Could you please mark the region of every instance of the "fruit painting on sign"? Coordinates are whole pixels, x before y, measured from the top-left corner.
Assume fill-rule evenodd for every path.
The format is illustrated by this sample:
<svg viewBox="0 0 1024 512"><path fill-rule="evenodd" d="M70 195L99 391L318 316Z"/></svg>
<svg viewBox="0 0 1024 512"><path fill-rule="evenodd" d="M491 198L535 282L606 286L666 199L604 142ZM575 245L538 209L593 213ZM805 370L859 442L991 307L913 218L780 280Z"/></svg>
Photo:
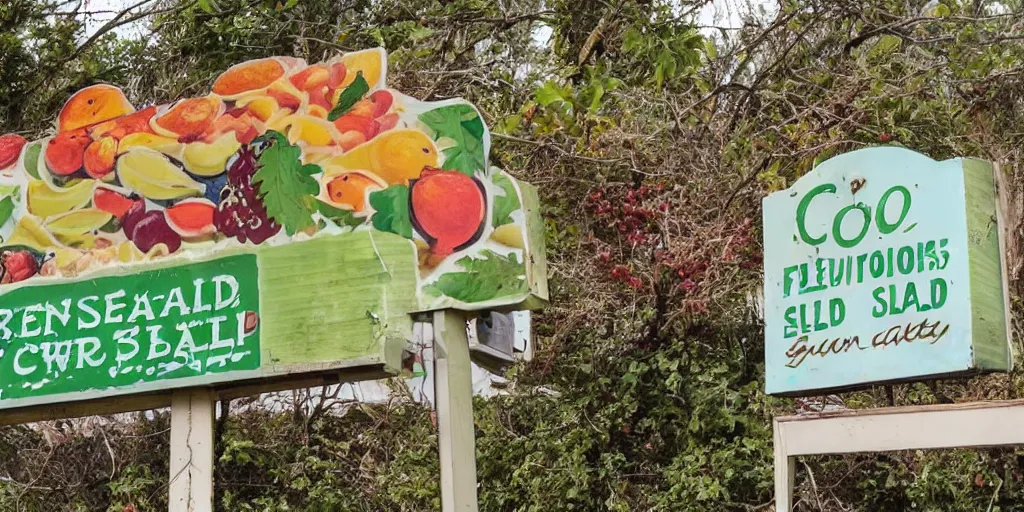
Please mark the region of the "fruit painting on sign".
<svg viewBox="0 0 1024 512"><path fill-rule="evenodd" d="M0 135L0 408L5 397L79 387L53 384L74 365L79 371L102 358L110 372L206 375L206 366L164 361L124 371L134 349L161 354L164 340L152 332L163 321L169 329L210 321L194 309L221 292L200 284L229 279L208 265L229 258L256 255L230 275L242 303L223 304L227 323L218 327L236 329L235 344L247 339L246 355L235 361L228 350L216 362L239 365L251 378L289 370L277 364L334 362L340 355L312 356L319 333L307 333L301 343L284 340L284 330L302 316L290 302L304 303L321 325L332 310L321 304L361 295L369 305L335 327L376 324L382 337L400 338L403 321L381 319L445 308L473 310L538 306L547 300L546 268L536 189L487 164L491 137L478 109L461 99L424 103L387 87L387 57L382 48L339 55L317 65L287 57L262 58L233 66L214 80L209 94L162 105L136 106L116 86L99 84L78 91L64 104L51 135L33 142L16 135ZM102 311L116 310L122 293L127 314L137 307L144 312L122 325L105 317L100 329L110 326L109 336L68 343L82 355L54 359L55 321L65 328L97 308L71 286L86 282L115 296L97 295ZM166 307L172 295L146 283L175 276L194 287L194 304L183 308ZM6 367L16 374L45 366L49 370L18 392L7 390ZM95 376L81 379L80 390L103 389ZM147 308L167 310L170 320L145 314ZM37 321L46 324L37 341L31 326ZM246 311L259 326L245 332ZM356 350L343 357L366 358L370 352ZM37 355L49 357L44 365L29 363ZM319 289L307 297L290 289ZM41 308L37 319L20 308ZM65 294L72 304L59 308Z"/></svg>

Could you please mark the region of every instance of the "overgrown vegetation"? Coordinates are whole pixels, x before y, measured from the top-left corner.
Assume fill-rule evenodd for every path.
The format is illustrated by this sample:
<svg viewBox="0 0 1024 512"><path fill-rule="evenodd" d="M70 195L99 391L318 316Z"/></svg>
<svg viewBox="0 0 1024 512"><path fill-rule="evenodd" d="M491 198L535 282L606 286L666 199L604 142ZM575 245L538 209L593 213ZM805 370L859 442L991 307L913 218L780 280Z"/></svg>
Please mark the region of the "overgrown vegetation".
<svg viewBox="0 0 1024 512"><path fill-rule="evenodd" d="M553 305L537 317L538 356L510 373L516 383L510 396L476 402L481 511L647 510L737 511L770 510L772 498L771 417L806 405L763 395L763 339L756 304L761 277L760 200L766 193L786 187L827 156L871 145L901 144L940 160L964 154L1000 162L1011 193L1010 259L1015 325L1020 321L1024 94L1024 8L1019 0L958 0L788 0L751 9L737 26L704 27L695 15L705 2L657 0L453 0L197 0L152 1L119 18L147 22L152 36L129 42L108 31L86 38L79 17L53 13L75 2L13 0L0 6L0 131L38 134L48 129L69 92L99 80L117 83L140 106L205 91L219 71L246 59L283 53L316 61L333 52L383 45L391 52L391 85L421 99L463 96L480 106L494 132L493 162L541 188L551 265ZM398 511L439 510L436 433L428 411L399 396L387 406L354 406L326 415L316 400L276 413L244 405L220 423L217 504L221 510ZM166 507L167 417L0 428L0 510L159 510ZM1024 510L1024 451L1002 450L900 453L809 459L798 470L799 511ZM1016 373L957 382L906 385L842 395L850 408L1024 397L1024 378Z"/></svg>

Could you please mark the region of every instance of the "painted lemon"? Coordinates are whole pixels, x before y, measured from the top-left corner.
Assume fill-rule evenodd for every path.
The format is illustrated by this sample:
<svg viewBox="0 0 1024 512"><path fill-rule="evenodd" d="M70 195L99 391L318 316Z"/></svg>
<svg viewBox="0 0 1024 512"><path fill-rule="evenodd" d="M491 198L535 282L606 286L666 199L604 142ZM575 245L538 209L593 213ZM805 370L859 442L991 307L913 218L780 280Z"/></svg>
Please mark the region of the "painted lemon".
<svg viewBox="0 0 1024 512"><path fill-rule="evenodd" d="M205 186L193 180L160 152L144 147L134 147L120 157L117 163L117 174L123 185L152 200L168 200L201 195L205 192Z"/></svg>
<svg viewBox="0 0 1024 512"><path fill-rule="evenodd" d="M52 188L40 180L31 180L27 188L27 205L29 213L44 218L60 214L83 207L90 201L96 180L82 180L67 188L57 189Z"/></svg>
<svg viewBox="0 0 1024 512"><path fill-rule="evenodd" d="M120 140L118 147L118 155L122 154L135 147L144 147L152 149L168 155L175 156L180 155L184 145L178 142L177 139L149 133L136 133L128 135Z"/></svg>
<svg viewBox="0 0 1024 512"><path fill-rule="evenodd" d="M55 217L49 220L44 226L48 231L57 236L70 236L83 235L97 230L109 222L113 217L110 213L96 208L84 208L86 209L76 210Z"/></svg>
<svg viewBox="0 0 1024 512"><path fill-rule="evenodd" d="M405 129L386 132L367 143L361 144L344 155L330 160L325 167L353 170L368 170L389 184L407 184L409 180L418 178L425 167L436 167L438 163L438 151L432 140L420 131Z"/></svg>
<svg viewBox="0 0 1024 512"><path fill-rule="evenodd" d="M227 160L240 149L241 145L232 131L221 136L214 143L194 142L186 145L183 154L183 162L186 169L197 176L210 177L218 175L225 171Z"/></svg>
<svg viewBox="0 0 1024 512"><path fill-rule="evenodd" d="M386 53L381 49L371 49L363 51L348 53L342 56L341 61L345 65L346 73L338 89L340 91L352 83L360 71L363 77L369 85L371 90L384 86L386 59Z"/></svg>

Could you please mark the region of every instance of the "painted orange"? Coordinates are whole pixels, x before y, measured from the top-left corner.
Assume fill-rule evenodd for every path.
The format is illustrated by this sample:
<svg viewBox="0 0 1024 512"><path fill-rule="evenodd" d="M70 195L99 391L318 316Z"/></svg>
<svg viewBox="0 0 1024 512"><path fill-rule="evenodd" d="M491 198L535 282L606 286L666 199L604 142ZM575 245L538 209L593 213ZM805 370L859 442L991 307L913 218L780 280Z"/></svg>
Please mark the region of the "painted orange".
<svg viewBox="0 0 1024 512"><path fill-rule="evenodd" d="M85 88L74 94L65 104L58 117L58 132L72 131L133 113L135 109L119 88L102 84Z"/></svg>
<svg viewBox="0 0 1024 512"><path fill-rule="evenodd" d="M356 131L362 134L366 141L375 135L376 129L374 121L371 117L357 115L350 113L340 117L334 121L334 126L343 134L352 131Z"/></svg>
<svg viewBox="0 0 1024 512"><path fill-rule="evenodd" d="M355 103L346 115L354 115L362 117L373 118L375 113L374 104L369 98L365 98Z"/></svg>
<svg viewBox="0 0 1024 512"><path fill-rule="evenodd" d="M366 136L361 132L352 130L354 131L343 132L338 141L338 143L342 150L346 152L366 142L367 140Z"/></svg>
<svg viewBox="0 0 1024 512"><path fill-rule="evenodd" d="M84 154L83 160L85 170L88 175L96 179L102 179L110 173L114 168L116 161L118 146L118 141L112 137L107 136L96 140L90 143L87 147Z"/></svg>
<svg viewBox="0 0 1024 512"><path fill-rule="evenodd" d="M218 77L214 84L212 89L214 93L225 96L235 95L246 92L266 88L286 73L284 67L277 59L269 58L245 62L232 67Z"/></svg>
<svg viewBox="0 0 1024 512"><path fill-rule="evenodd" d="M443 256L450 254L477 238L481 232L486 210L486 200L482 189L478 182L461 172L443 170L432 168L425 168L418 179L413 182L410 194L410 203L413 222L419 232L428 240L433 254Z"/></svg>
<svg viewBox="0 0 1024 512"><path fill-rule="evenodd" d="M91 140L84 128L78 130L60 133L50 140L45 150L45 162L53 173L62 176L72 175L83 167L85 150Z"/></svg>
<svg viewBox="0 0 1024 512"><path fill-rule="evenodd" d="M129 115L111 120L105 121L96 125L92 126L88 129L90 136L95 139L106 136L109 136L119 140L129 135L137 133L152 133L149 122L156 113L156 107L153 106Z"/></svg>
<svg viewBox="0 0 1024 512"><path fill-rule="evenodd" d="M372 179L360 173L346 173L333 178L327 185L328 196L332 202L340 206L349 208L359 213L365 209L366 194L368 189L373 188L380 188L380 185Z"/></svg>
<svg viewBox="0 0 1024 512"><path fill-rule="evenodd" d="M305 91L321 90L320 89L327 86L330 75L327 65L323 64L318 64L309 67L290 77L289 80L296 88Z"/></svg>
<svg viewBox="0 0 1024 512"><path fill-rule="evenodd" d="M302 103L302 99L286 91L278 89L272 88L267 90L266 94L275 100L280 109L289 109L293 112L298 111Z"/></svg>
<svg viewBox="0 0 1024 512"><path fill-rule="evenodd" d="M213 123L220 113L222 106L220 99L209 97L181 100L169 110L155 120L156 124L169 132L176 134L181 142L191 142L199 139Z"/></svg>
<svg viewBox="0 0 1024 512"><path fill-rule="evenodd" d="M200 236L214 232L214 213L217 207L211 202L204 199L193 199L180 202L166 209L165 214L170 227L180 235L185 238Z"/></svg>
<svg viewBox="0 0 1024 512"><path fill-rule="evenodd" d="M243 144L247 144L251 142L260 135L261 129L255 125L257 121L246 109L234 109L220 116L210 127L205 134L204 139L207 143L212 143L219 139L221 135L230 132L234 132L239 143Z"/></svg>

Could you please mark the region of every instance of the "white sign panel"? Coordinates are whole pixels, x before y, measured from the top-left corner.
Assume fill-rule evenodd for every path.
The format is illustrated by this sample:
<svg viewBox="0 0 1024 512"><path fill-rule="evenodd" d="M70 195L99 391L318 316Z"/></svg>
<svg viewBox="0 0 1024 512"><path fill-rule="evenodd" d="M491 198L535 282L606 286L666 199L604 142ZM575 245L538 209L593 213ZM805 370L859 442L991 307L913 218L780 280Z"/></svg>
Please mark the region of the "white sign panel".
<svg viewBox="0 0 1024 512"><path fill-rule="evenodd" d="M764 217L767 392L774 394L798 395L875 383L925 378L983 370L1007 370L1010 362L1006 331L992 167L983 161L958 159L939 162L902 148L881 147L847 153L824 162L789 188L764 198Z"/></svg>

